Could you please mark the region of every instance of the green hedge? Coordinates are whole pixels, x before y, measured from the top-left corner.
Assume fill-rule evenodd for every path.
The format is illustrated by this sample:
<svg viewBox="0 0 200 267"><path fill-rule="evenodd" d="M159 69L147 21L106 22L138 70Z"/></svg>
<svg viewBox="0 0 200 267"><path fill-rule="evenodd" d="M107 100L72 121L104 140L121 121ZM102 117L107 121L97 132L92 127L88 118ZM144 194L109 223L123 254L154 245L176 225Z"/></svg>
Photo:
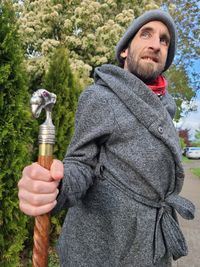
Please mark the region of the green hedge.
<svg viewBox="0 0 200 267"><path fill-rule="evenodd" d="M28 218L20 212L18 207L17 184L22 172L22 168L31 161L30 154L32 140L31 139L32 118L29 109L28 81L22 64L23 60L23 54L17 29L15 14L12 7L12 2L6 1L2 1L0 5L0 93L0 266L15 267L19 265L20 259L20 252L23 248L23 244L28 236Z"/></svg>
<svg viewBox="0 0 200 267"><path fill-rule="evenodd" d="M24 167L36 158L37 153L37 149L32 149L37 146L37 137L38 125L43 119L38 122L32 118L29 105L29 83L23 64L24 57L17 26L15 14L12 5L12 1L4 1L0 3L0 104L0 267L15 267L25 265L30 263L32 244L32 220L21 212L18 207L18 190L17 185ZM44 87L48 90L57 94L58 98L53 113L53 118L57 133L57 142L55 146L55 157L61 159L63 158L67 147L73 134L74 116L78 97L81 91L81 87L71 72L69 65L67 51L61 47L55 50L55 54L51 59L50 67L43 80L43 84L37 87ZM52 218L52 227L51 240L54 244L56 238L59 233L64 215Z"/></svg>

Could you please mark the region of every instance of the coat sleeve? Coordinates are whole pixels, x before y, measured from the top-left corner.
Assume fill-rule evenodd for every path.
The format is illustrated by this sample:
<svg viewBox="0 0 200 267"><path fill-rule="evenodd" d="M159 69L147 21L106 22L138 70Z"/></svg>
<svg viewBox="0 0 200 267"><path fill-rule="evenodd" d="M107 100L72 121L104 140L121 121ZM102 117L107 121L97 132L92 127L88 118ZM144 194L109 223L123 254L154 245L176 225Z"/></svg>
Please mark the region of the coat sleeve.
<svg viewBox="0 0 200 267"><path fill-rule="evenodd" d="M57 204L53 211L53 214L57 212L63 208L67 208L76 204L79 199L85 195L87 190L93 182L95 169L96 166L101 145L107 141L111 135L114 128L114 121L112 113L108 100L102 92L97 88L96 90L86 89L81 95L79 99L78 108L76 113L75 126L75 131L74 135L63 162L64 164L64 177L60 186L60 192L57 199Z"/></svg>

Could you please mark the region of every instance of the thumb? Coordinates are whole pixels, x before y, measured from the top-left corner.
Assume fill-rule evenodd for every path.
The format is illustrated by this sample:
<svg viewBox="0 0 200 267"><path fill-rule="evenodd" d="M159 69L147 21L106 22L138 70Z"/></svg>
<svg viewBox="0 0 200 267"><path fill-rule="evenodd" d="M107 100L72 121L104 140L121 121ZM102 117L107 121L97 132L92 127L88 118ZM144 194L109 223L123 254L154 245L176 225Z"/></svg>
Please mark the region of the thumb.
<svg viewBox="0 0 200 267"><path fill-rule="evenodd" d="M50 169L51 177L55 180L61 180L64 176L64 166L62 162L62 161L55 159L54 159Z"/></svg>

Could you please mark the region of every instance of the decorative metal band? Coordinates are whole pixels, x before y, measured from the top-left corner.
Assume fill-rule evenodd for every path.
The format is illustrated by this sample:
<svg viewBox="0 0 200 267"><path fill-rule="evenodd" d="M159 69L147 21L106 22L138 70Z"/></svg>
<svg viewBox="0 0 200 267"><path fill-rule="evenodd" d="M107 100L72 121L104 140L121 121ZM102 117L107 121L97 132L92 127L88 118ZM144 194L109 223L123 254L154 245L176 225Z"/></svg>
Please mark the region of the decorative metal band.
<svg viewBox="0 0 200 267"><path fill-rule="evenodd" d="M55 144L55 129L54 125L49 125L44 124L40 125L38 138L39 144L53 144L51 145Z"/></svg>
<svg viewBox="0 0 200 267"><path fill-rule="evenodd" d="M53 154L53 145L51 144L46 144L42 143L44 144L39 144L39 156L52 156Z"/></svg>

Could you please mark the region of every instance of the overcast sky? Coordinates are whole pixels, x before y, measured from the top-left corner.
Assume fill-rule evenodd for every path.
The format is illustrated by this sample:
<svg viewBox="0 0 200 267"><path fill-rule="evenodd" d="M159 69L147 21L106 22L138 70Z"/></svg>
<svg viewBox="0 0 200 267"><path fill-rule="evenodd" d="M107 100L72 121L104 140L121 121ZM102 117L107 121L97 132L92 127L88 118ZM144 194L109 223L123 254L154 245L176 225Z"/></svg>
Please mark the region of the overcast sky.
<svg viewBox="0 0 200 267"><path fill-rule="evenodd" d="M200 91L198 91L196 96L193 102L197 109L196 111L190 112L180 119L179 123L176 125L182 129L191 129L191 137L194 138L194 133L196 129L200 130Z"/></svg>

